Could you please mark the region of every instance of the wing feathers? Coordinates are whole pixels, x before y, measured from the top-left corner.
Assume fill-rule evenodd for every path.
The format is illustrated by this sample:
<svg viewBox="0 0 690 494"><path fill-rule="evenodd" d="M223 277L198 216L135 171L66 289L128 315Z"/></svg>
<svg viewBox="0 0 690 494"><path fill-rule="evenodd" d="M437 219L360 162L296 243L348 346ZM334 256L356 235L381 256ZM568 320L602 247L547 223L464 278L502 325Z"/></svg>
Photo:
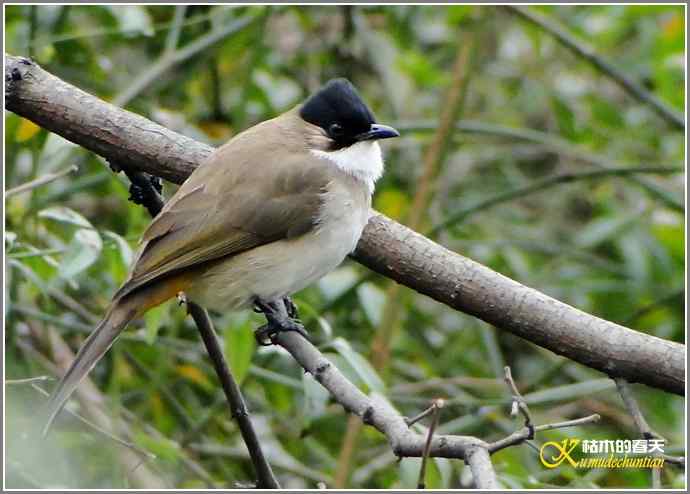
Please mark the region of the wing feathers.
<svg viewBox="0 0 690 494"><path fill-rule="evenodd" d="M324 163L306 153L294 153L282 162L270 165L249 160L236 166L224 161L228 148L221 148L185 182L143 235L141 251L130 278L115 296L122 296L162 276L224 257L234 255L252 248L286 238L292 238L309 232L317 222L325 191L330 179ZM201 173L206 183L200 183L197 171Z"/></svg>

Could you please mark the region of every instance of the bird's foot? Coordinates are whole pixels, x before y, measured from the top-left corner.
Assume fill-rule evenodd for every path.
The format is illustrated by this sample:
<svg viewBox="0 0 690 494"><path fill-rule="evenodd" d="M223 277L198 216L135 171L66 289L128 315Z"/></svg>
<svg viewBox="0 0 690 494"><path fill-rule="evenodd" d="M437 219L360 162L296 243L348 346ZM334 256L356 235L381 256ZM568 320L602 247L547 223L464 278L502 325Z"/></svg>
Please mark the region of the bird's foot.
<svg viewBox="0 0 690 494"><path fill-rule="evenodd" d="M303 325L297 318L297 309L293 302L287 297L281 300L268 302L257 298L255 301L255 311L264 314L267 320L267 324L258 328L255 332L255 337L258 344L264 346L268 346L275 343L275 336L282 332L295 331L310 341L309 335Z"/></svg>
<svg viewBox="0 0 690 494"><path fill-rule="evenodd" d="M146 182L140 183L131 183L129 191L130 195L128 199L134 203L140 205L146 205L147 202L151 194L160 194L162 191L162 182L160 178L155 176L147 175L146 178Z"/></svg>
<svg viewBox="0 0 690 494"><path fill-rule="evenodd" d="M299 322L299 317L297 305L292 301L290 297L284 297L283 300L287 313L290 319L294 320Z"/></svg>

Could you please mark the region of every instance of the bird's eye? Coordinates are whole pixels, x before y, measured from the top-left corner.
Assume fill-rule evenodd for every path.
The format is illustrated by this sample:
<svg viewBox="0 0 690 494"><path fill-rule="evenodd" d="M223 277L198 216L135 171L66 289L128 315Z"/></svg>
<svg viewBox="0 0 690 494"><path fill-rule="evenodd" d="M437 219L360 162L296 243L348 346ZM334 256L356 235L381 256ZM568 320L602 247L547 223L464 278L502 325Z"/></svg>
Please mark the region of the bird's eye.
<svg viewBox="0 0 690 494"><path fill-rule="evenodd" d="M342 126L336 123L334 123L330 125L329 130L329 134L333 137L340 137L344 134L344 130Z"/></svg>

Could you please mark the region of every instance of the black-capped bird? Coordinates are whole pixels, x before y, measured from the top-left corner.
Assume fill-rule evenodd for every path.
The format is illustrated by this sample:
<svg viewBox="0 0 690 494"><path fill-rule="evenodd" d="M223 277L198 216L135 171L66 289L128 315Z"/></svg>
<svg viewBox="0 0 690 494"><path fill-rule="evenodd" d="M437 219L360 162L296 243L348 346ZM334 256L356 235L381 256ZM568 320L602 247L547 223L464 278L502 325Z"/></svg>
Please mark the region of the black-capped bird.
<svg viewBox="0 0 690 494"><path fill-rule="evenodd" d="M116 293L103 319L82 345L74 361L50 398L44 434L79 383L103 356L130 321L163 302L184 293L187 299L214 310L223 311L258 307L268 314L269 309L336 268L355 247L368 220L374 185L385 169L378 140L399 136L395 129L376 123L372 113L352 85L346 79L336 79L329 82L300 105L277 117L247 129L216 150L186 180L144 232L139 252L128 279ZM287 320L268 330L300 328Z"/></svg>

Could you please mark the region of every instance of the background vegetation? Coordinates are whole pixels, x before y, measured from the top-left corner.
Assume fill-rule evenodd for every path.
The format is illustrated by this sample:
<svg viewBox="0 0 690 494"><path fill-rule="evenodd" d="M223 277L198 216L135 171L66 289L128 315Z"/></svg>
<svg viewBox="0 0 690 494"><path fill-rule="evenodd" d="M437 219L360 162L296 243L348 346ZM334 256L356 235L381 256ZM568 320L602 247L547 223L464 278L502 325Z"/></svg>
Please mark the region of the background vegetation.
<svg viewBox="0 0 690 494"><path fill-rule="evenodd" d="M287 110L332 76L346 76L356 84L381 121L399 127L404 137L384 144L388 171L377 187L375 207L401 222L409 219L459 51L466 51L458 128L426 181L431 186L416 224L423 233L435 229L436 240L519 281L595 315L665 338L684 342L684 172L668 175L602 176L509 194L550 177L610 167L683 167L686 136L591 65L578 58L542 30L499 7L403 7L62 6L6 7L6 52L33 57L48 70L83 89L197 139L218 145L244 128ZM446 397L439 430L496 440L520 425L508 416L510 396L501 378L508 364L538 423L600 413L600 424L543 433L534 444L574 436L582 439L633 438L638 434L610 380L600 373L576 364L391 283L350 262L295 298L311 333L342 370L364 389L381 391L409 417L426 408L433 397ZM6 111L5 156L6 189L78 165L78 171L40 187L9 196L5 202L6 379L50 375L57 336L76 348L126 275L137 239L149 221L146 210L128 201L128 182L110 171L99 158ZM192 322L171 302L133 326L92 374L112 414L123 416L131 441L158 456L145 466L174 487L229 487L252 479L251 466ZM284 487L335 486L382 488L415 487L419 463L413 459L397 462L380 434L365 428L356 435L343 410L307 378L290 356L274 348L255 348L252 332L262 319L254 314L221 314L214 317L272 463ZM555 20L677 111L685 107L683 6L534 7ZM43 444L36 441L36 412L45 398L29 385L6 386L7 487L126 487L129 471L116 458L121 447L78 422L63 421ZM533 447L524 445L499 452L494 458L500 481L507 487L649 487L648 471L544 469ZM641 386L634 388L650 425L669 441L668 453L684 452L684 398ZM428 487L465 487L471 479L461 461L435 460L427 476ZM668 465L661 476L663 487L684 487L683 470ZM184 51L205 42L204 49L183 60ZM375 335L386 334L372 350Z"/></svg>

